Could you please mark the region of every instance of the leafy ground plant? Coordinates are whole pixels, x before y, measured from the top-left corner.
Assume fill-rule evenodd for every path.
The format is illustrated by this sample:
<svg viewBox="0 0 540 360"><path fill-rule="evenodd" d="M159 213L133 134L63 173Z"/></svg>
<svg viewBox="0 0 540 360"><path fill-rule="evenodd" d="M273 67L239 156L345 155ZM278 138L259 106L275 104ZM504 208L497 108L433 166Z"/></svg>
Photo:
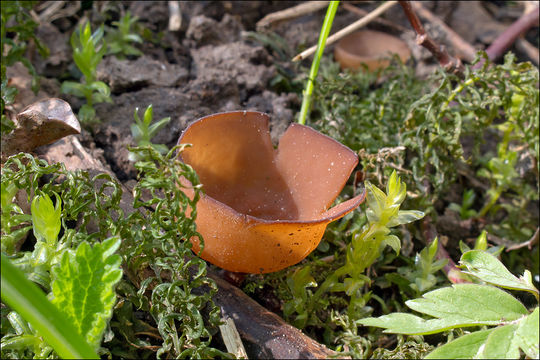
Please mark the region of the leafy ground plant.
<svg viewBox="0 0 540 360"><path fill-rule="evenodd" d="M198 187L194 198L188 198L177 185L180 176L185 176L194 184L199 183L193 170L176 160L177 147L164 155L149 147L131 149L144 159L135 164L140 171L140 179L134 190L133 210L127 214L120 206L123 191L117 181L104 173L92 177L85 171L67 171L63 164L48 165L43 161L23 153L9 158L2 169L2 189L12 187L4 197L5 202L13 201L17 191L37 195L28 199L32 206L32 217L20 219L27 233L29 223L34 227L34 237L27 236L22 250L16 241L5 251L11 263L23 272L25 277L40 287L43 294L49 294L49 299L100 355L121 356L129 358L164 357L230 357L211 346L212 336L217 332L220 322L219 309L211 302L217 286L206 275L206 264L192 253L189 238L197 235L193 219L185 214L194 209L199 195ZM43 341L32 325L14 308L2 307L2 358L17 358L37 356L57 357L47 340ZM2 217L26 215L19 206L2 207ZM2 241L16 229L2 227ZM84 295L83 301L74 293ZM137 316L144 312L143 320Z"/></svg>
<svg viewBox="0 0 540 360"><path fill-rule="evenodd" d="M168 149L164 144L153 144L151 140L164 126L170 122L171 118L169 117L164 118L153 124L152 125L153 117L153 108L151 104L146 108L143 116L143 120L141 120L138 113L139 109L135 108L134 117L135 123L130 126L133 139L138 147L150 146L157 151L162 154L166 153ZM136 155L138 154L130 151L129 158L132 161L142 160Z"/></svg>
<svg viewBox="0 0 540 360"><path fill-rule="evenodd" d="M143 55L141 51L132 45L132 43L142 43L143 39L138 34L132 33L132 27L139 21L137 16L132 17L129 11L118 21L111 22L114 27L108 27L106 33L107 54L113 54L120 59L124 59L128 56L138 56Z"/></svg>
<svg viewBox="0 0 540 360"><path fill-rule="evenodd" d="M83 28L82 24L78 31L74 31L70 39L71 45L73 49L73 59L76 65L83 75L81 82L67 81L63 82L61 88L62 92L86 99L86 104L82 105L78 113L78 119L83 124L89 124L98 120L93 105L100 102L112 102L110 95L110 89L106 83L96 80L96 75L97 67L108 49L103 41L104 27L102 26L92 33L90 24L86 23Z"/></svg>
<svg viewBox="0 0 540 360"><path fill-rule="evenodd" d="M402 313L395 313L376 318L367 318L359 321L363 325L385 328L384 332L414 335L426 335L445 331L454 328L496 326L471 332L436 349L426 357L431 358L520 358L520 350L529 358L539 358L539 309L537 305L531 312L512 295L500 288L525 291L532 293L538 301L538 291L532 283L531 273L527 271L519 278L513 276L498 259L485 251L471 250L462 255L460 262L470 275L487 284L458 284L426 293L422 298L407 301L406 304L409 308L435 318L427 320L414 314Z"/></svg>

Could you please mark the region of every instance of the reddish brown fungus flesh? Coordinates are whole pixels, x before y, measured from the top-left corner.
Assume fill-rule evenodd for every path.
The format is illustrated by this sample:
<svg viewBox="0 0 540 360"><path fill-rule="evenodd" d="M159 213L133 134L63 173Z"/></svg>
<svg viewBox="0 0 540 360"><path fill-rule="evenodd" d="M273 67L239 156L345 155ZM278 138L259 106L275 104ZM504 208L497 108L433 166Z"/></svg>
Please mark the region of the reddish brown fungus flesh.
<svg viewBox="0 0 540 360"><path fill-rule="evenodd" d="M358 161L355 153L338 142L306 126L292 124L281 138L277 150L273 147L268 128L268 115L258 112L238 111L211 115L192 123L184 132L178 142L193 144L181 153L181 159L195 169L203 186L204 195L198 203L196 221L198 230L204 238L205 246L201 257L220 267L232 271L255 273L276 271L299 262L315 249L321 239L327 224L353 210L363 201L365 193L327 210L340 192ZM199 239L192 239L195 251L199 251Z"/></svg>

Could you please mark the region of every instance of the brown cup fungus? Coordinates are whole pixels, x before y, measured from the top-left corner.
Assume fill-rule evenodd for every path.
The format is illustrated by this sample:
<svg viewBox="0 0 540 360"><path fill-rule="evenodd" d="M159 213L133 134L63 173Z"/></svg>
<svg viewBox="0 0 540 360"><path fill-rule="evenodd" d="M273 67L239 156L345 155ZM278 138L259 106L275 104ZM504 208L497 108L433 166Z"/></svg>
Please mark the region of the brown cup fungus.
<svg viewBox="0 0 540 360"><path fill-rule="evenodd" d="M398 38L382 32L367 30L362 30L350 34L339 41L336 45L334 51L334 56L336 60L340 65L342 69L346 69L357 70L362 68L362 64L366 65L369 71L387 67L391 62L387 59L393 54L397 54L404 64L410 58L411 53L406 43Z"/></svg>
<svg viewBox="0 0 540 360"><path fill-rule="evenodd" d="M292 123L281 138L277 149L273 148L268 126L269 116L263 113L248 111L235 111L207 116L194 122L184 131L179 140L179 144L193 144L180 154L181 160L192 166L198 175L204 192L197 204L196 226L204 241L204 248L200 256L211 263L229 271L248 273L265 273L277 271L300 262L318 246L328 223L341 218L361 204L365 198L365 192L332 208L328 209L341 191L358 161L356 154L347 147L307 126ZM199 252L199 239L192 238L193 250ZM189 196L192 191L189 187L185 190Z"/></svg>

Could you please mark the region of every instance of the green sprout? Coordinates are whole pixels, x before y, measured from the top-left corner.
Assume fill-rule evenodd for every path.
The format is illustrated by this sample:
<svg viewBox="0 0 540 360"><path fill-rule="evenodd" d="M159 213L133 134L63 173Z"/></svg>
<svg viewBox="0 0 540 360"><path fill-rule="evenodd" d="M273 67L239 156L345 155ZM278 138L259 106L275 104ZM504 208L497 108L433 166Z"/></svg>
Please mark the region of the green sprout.
<svg viewBox="0 0 540 360"><path fill-rule="evenodd" d="M131 17L131 13L128 11L120 20L112 22L115 28L108 28L106 38L107 50L107 54L112 54L121 59L125 59L126 56L138 56L142 55L142 52L133 46L132 43L142 43L143 39L138 35L131 32L132 26L136 25L138 18L137 16Z"/></svg>
<svg viewBox="0 0 540 360"><path fill-rule="evenodd" d="M96 70L106 51L107 47L103 42L104 27L102 26L92 33L90 24L86 23L84 27L81 25L78 31L74 31L70 39L73 50L73 58L76 65L83 75L82 82L64 81L61 87L62 92L86 99L86 104L82 105L78 113L79 120L84 124L90 124L98 121L94 107L95 103L105 102L112 103L110 96L110 88L103 82L97 80Z"/></svg>
<svg viewBox="0 0 540 360"><path fill-rule="evenodd" d="M130 128L132 133L133 139L139 147L150 146L161 154L165 154L169 149L163 144L153 144L151 140L163 127L169 123L171 119L170 117L166 117L153 124L152 125L153 117L153 108L151 104L146 108L143 116L143 120L140 119L138 112L139 112L139 108L135 108L134 116L135 124L131 124ZM142 160L141 153L130 152L128 156L130 161L135 161Z"/></svg>

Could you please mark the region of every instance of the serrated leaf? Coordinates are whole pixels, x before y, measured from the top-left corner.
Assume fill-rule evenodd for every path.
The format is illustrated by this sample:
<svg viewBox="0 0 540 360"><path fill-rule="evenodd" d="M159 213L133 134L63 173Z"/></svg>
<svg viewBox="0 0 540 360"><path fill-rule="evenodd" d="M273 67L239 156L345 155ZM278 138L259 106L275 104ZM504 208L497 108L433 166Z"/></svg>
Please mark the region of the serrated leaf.
<svg viewBox="0 0 540 360"><path fill-rule="evenodd" d="M539 316L539 308L537 307L533 312L519 323L519 327L515 333L515 339L516 343L530 359L538 359L540 354L539 343L540 345L539 327L540 329Z"/></svg>
<svg viewBox="0 0 540 360"><path fill-rule="evenodd" d="M519 359L519 348L516 343L514 337L519 324L510 324L493 329L489 335L479 355L480 358L491 359Z"/></svg>
<svg viewBox="0 0 540 360"><path fill-rule="evenodd" d="M509 289L529 291L538 297L538 290L533 286L531 281L527 281L526 276L519 279L512 274L497 258L490 254L479 250L472 250L463 254L461 258L460 263L466 267L468 271L464 272L476 277L485 282L501 287Z"/></svg>
<svg viewBox="0 0 540 360"><path fill-rule="evenodd" d="M114 289L115 284L120 280L123 271L120 269L121 257L112 253L120 246L120 238L113 237L91 247L86 241L82 242L74 252L67 251L63 253L60 263L52 268L52 303L72 321L78 331L96 350L99 346L108 321L112 314L112 309L116 300Z"/></svg>
<svg viewBox="0 0 540 360"><path fill-rule="evenodd" d="M468 334L461 337L436 349L426 356L425 359L472 359L476 357L480 349L485 343L488 337L493 330L492 328L488 330L483 330Z"/></svg>
<svg viewBox="0 0 540 360"><path fill-rule="evenodd" d="M464 325L497 325L505 321L512 321L520 318L528 313L527 309L517 300L513 296L502 290L491 286L472 284L455 284L450 287L438 289L424 294L422 298L407 301L406 305L412 309L438 318L461 320Z"/></svg>

